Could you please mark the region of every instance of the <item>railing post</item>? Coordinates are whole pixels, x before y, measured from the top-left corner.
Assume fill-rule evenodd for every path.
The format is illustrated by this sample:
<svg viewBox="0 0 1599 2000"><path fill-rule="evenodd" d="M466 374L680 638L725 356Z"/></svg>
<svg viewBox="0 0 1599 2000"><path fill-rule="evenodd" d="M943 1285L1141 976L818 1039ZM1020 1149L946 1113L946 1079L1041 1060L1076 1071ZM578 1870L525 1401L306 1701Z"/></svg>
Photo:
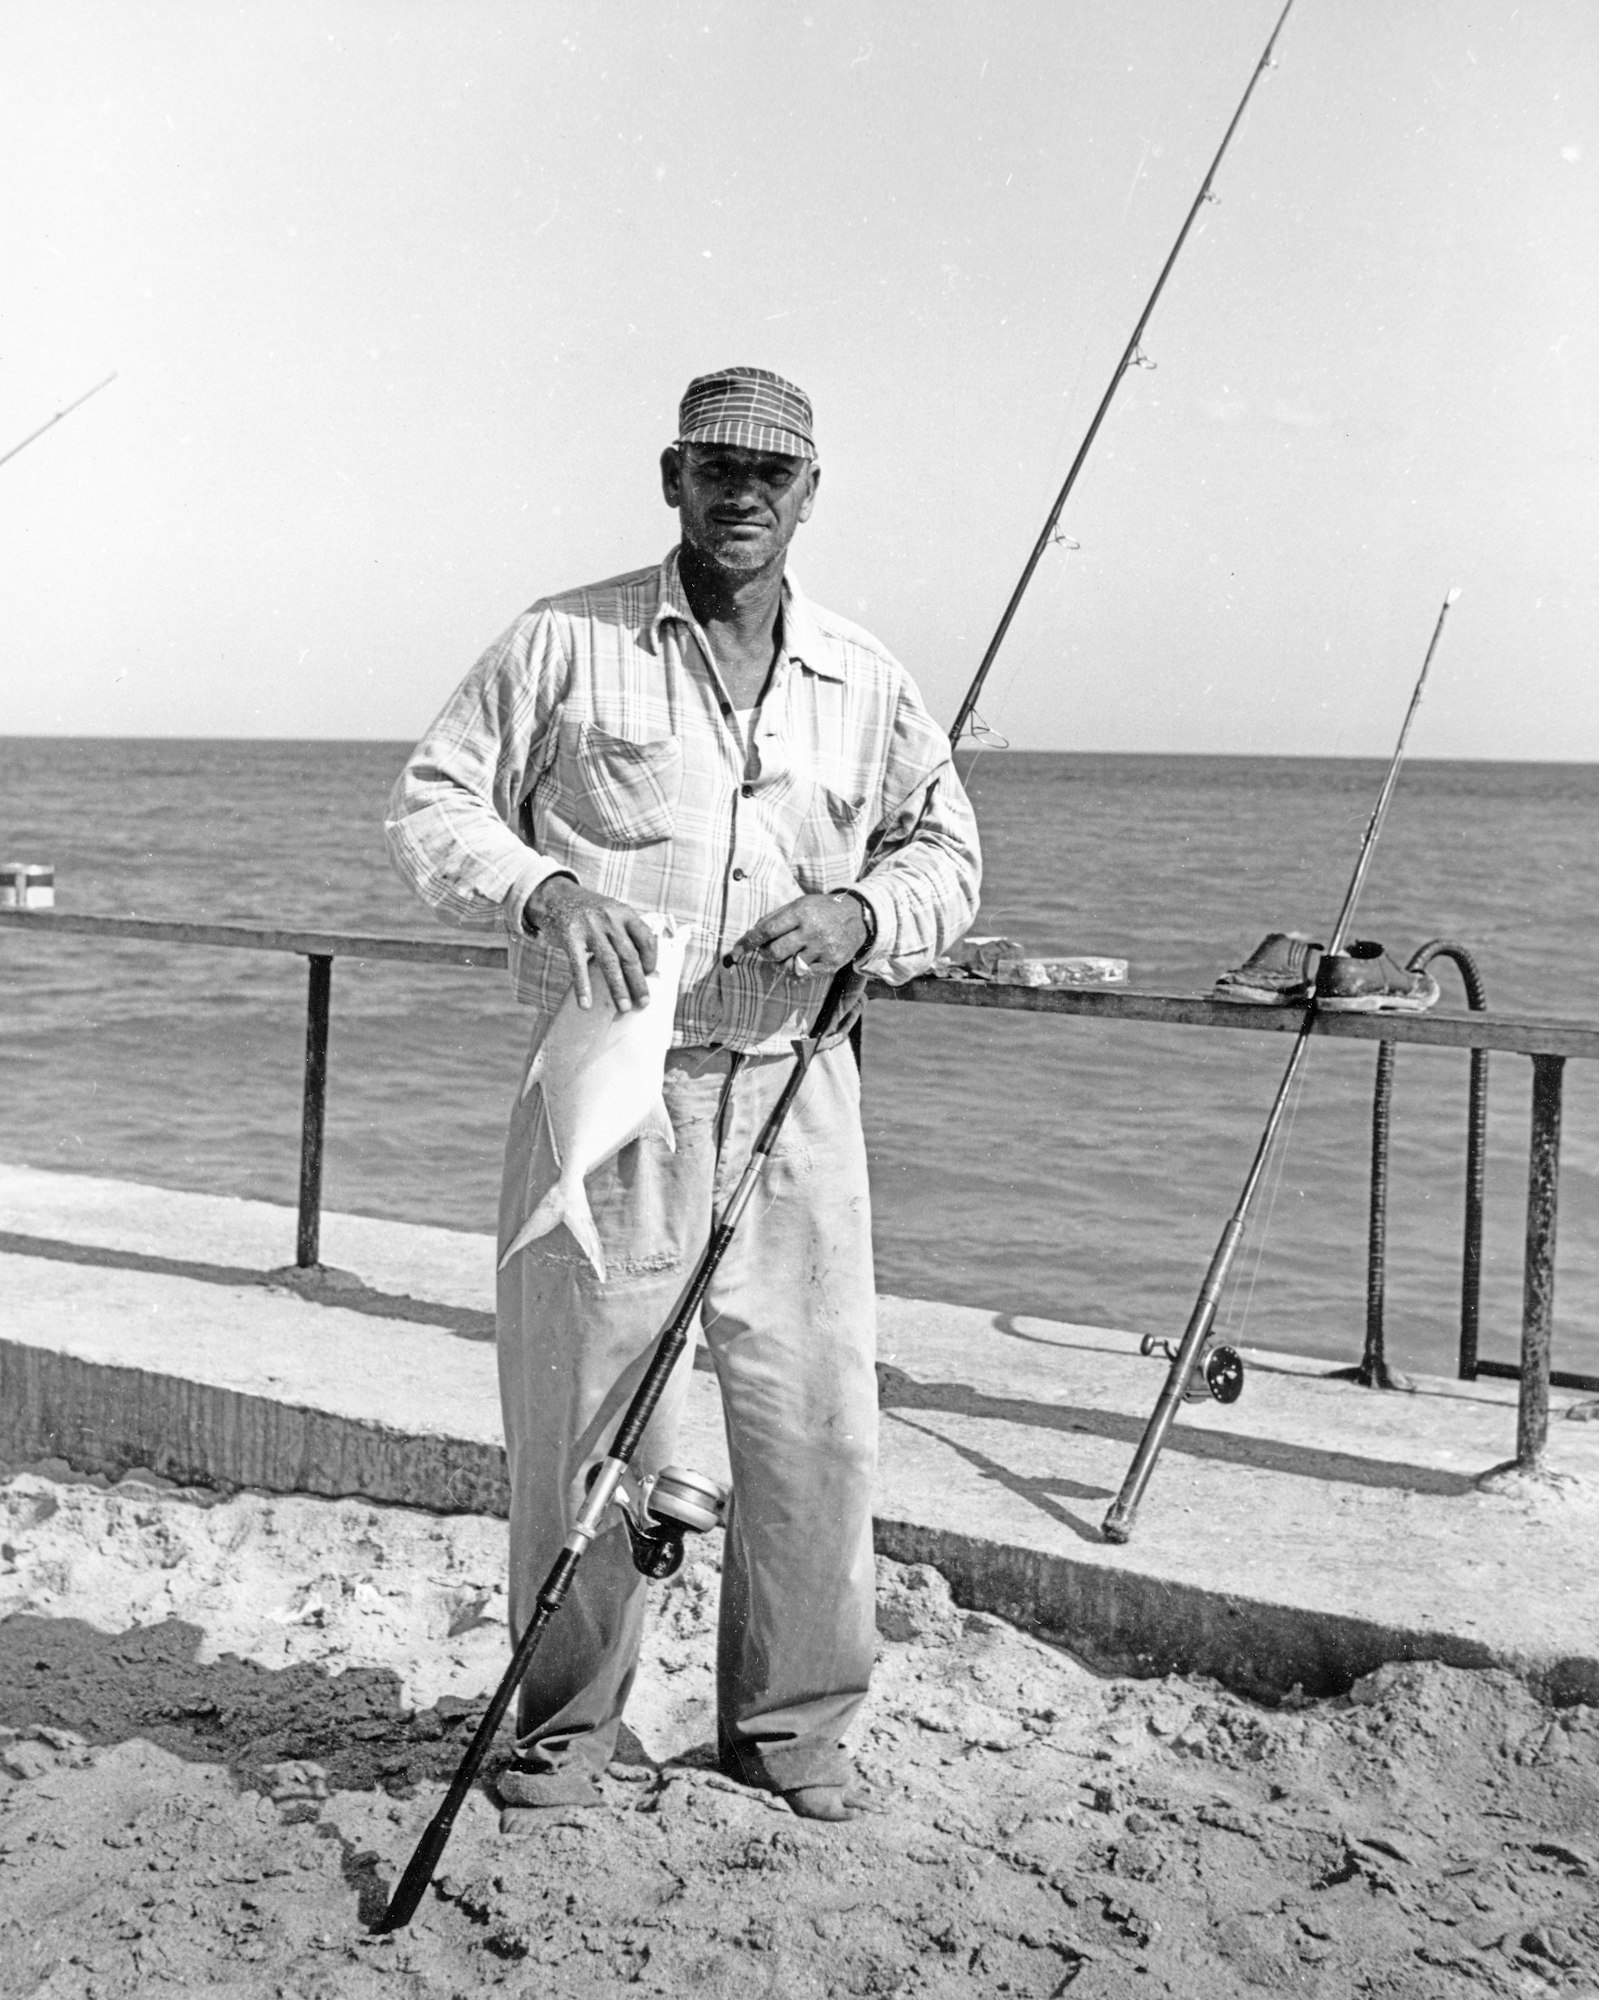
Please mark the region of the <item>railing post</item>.
<svg viewBox="0 0 1599 2000"><path fill-rule="evenodd" d="M1540 1473L1547 1439L1552 1338L1558 1183L1564 1056L1534 1055L1533 1082L1516 1468L1523 1473Z"/></svg>
<svg viewBox="0 0 1599 2000"><path fill-rule="evenodd" d="M1473 1049L1470 1060L1465 1208L1463 1227L1461 1311L1457 1374L1462 1381L1476 1380L1478 1369L1487 1151L1489 1052L1485 1049Z"/></svg>
<svg viewBox="0 0 1599 2000"><path fill-rule="evenodd" d="M1390 1108L1396 1045L1385 1041L1379 1045L1373 1098L1368 1235L1367 1299L1365 1349L1354 1378L1364 1387L1393 1387L1385 1359L1385 1332L1386 1220Z"/></svg>
<svg viewBox="0 0 1599 2000"><path fill-rule="evenodd" d="M1366 1337L1362 1360L1354 1370L1340 1372L1364 1386L1390 1388L1401 1385L1385 1362L1386 1217L1388 1184L1390 1109L1397 1045L1385 1040L1379 1045L1373 1099L1368 1244ZM1472 1380L1477 1375L1487 1128L1488 1051L1476 1048L1471 1052L1458 1371L1461 1379ZM1475 959L1465 947L1446 939L1434 939L1418 948L1406 963L1406 971L1423 971L1437 957L1449 958L1460 971L1471 1011L1486 1010L1486 992Z"/></svg>
<svg viewBox="0 0 1599 2000"><path fill-rule="evenodd" d="M301 1269L315 1269L319 1264L320 1212L324 1141L326 1085L332 963L332 956L313 954L308 956L308 995L296 1266Z"/></svg>

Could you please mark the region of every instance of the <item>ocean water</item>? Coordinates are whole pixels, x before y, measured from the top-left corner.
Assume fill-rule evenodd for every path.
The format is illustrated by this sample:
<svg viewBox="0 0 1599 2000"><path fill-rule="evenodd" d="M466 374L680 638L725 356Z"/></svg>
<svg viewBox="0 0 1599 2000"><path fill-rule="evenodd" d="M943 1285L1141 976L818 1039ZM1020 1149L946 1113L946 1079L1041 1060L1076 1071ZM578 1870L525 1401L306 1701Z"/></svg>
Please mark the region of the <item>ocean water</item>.
<svg viewBox="0 0 1599 2000"><path fill-rule="evenodd" d="M864 1075L881 1289L1177 1335L1248 1165L1289 1047L1281 1038L878 1004L868 1013ZM987 753L971 777L988 867L980 929L1014 935L1035 950L1125 956L1138 987L1200 992L1274 928L1325 933L1336 912L1383 769L1370 762ZM279 955L0 935L0 1159L293 1203L297 1182L305 965ZM408 746L394 744L0 739L0 846L8 857L54 862L64 910L442 934L386 866L380 828L384 799ZM1403 957L1426 938L1454 937L1476 953L1494 1011L1599 1020L1599 964L1591 892L1599 767L1416 762L1405 768L1355 928ZM501 974L340 960L334 974L325 1199L330 1207L474 1230L492 1229L504 1118L524 1054L527 1025ZM1221 1317L1234 1339L1344 1360L1358 1357L1363 1331L1372 1046L1317 1044ZM1388 1351L1398 1366L1450 1371L1457 1337L1467 1057L1403 1049L1397 1067L1389 1225ZM1599 1077L1568 1066L1556 1306L1556 1366L1599 1370ZM1530 1062L1493 1058L1483 1353L1514 1359L1520 1322Z"/></svg>

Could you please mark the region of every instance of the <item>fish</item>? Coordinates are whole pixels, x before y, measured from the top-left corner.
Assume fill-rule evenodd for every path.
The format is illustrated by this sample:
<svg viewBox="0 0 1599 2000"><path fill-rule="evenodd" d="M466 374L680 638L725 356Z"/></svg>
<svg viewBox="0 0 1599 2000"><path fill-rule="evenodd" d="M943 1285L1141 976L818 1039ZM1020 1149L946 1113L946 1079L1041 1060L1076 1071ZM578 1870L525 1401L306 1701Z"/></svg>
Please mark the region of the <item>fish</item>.
<svg viewBox="0 0 1599 2000"><path fill-rule="evenodd" d="M563 1223L582 1249L602 1284L608 1280L605 1259L583 1182L637 1137L658 1140L675 1153L677 1143L663 1095L664 1066L671 1038L676 1000L692 931L667 916L648 914L644 919L657 936L657 968L647 976L649 1004L619 1014L603 982L595 979L591 1008L581 1009L569 988L531 1062L521 1093L523 1100L536 1085L542 1093L541 1115L560 1177L538 1203L501 1258L500 1270L519 1252Z"/></svg>

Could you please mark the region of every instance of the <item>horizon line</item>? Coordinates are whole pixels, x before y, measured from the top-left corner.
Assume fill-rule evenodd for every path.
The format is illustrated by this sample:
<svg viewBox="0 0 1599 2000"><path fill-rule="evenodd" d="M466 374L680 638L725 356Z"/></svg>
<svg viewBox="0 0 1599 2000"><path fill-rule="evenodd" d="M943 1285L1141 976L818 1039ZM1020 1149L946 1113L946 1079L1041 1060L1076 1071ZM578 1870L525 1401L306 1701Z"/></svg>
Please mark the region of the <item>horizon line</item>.
<svg viewBox="0 0 1599 2000"><path fill-rule="evenodd" d="M414 748L418 737L189 734L185 735L28 732L0 733L0 744L56 743L269 745ZM976 752L978 758L1021 756L1200 759L1247 761L1385 762L1391 753L1380 749L1369 752L1043 748L987 745ZM1599 767L1599 757L1555 758L1528 756L1488 757L1420 752L1408 753L1405 763L1512 765L1564 769ZM968 755L965 745L955 755Z"/></svg>

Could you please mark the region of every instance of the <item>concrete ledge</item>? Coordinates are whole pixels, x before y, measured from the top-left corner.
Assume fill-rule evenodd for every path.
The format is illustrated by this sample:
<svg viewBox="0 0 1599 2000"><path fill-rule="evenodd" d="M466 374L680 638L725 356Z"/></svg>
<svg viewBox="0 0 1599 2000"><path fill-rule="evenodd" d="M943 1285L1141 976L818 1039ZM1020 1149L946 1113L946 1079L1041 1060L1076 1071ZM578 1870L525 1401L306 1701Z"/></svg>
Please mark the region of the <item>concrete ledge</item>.
<svg viewBox="0 0 1599 2000"><path fill-rule="evenodd" d="M368 1499L438 1511L507 1515L509 1494L503 1449L469 1440L415 1437L388 1427L137 1369L106 1366L0 1340L0 1460L61 1459L76 1470L116 1477L138 1466L185 1484ZM1465 1668L1507 1663L1482 1643L1446 1633L1410 1632L1328 1612L1314 1613L1115 1570L878 1515L874 1522L877 1551L899 1562L931 1564L946 1576L958 1604L1005 1618L1080 1653L1101 1671L1153 1678L1174 1673L1206 1675L1243 1692L1269 1698L1297 1686L1308 1696L1337 1693L1390 1659L1434 1659ZM1530 1673L1547 1699L1599 1703L1599 1661L1577 1657L1534 1664Z"/></svg>
<svg viewBox="0 0 1599 2000"><path fill-rule="evenodd" d="M1422 1382L1414 1395L1366 1392L1292 1355L1256 1354L1241 1402L1185 1408L1126 1548L1107 1544L1098 1530L1160 1383L1131 1334L887 1298L880 1302L882 1457L876 1533L885 1555L937 1565L964 1606L1004 1616L1058 1641L1105 1670L1199 1673L1255 1695L1337 1692L1384 1661L1429 1658L1464 1666L1506 1665L1557 1701L1599 1699L1599 1424L1561 1421L1577 1397L1555 1395L1550 1459L1563 1482L1541 1491L1488 1495L1477 1481L1514 1448L1514 1385ZM272 1283L294 1235L290 1210L0 1165L0 1454L14 1464L49 1457L113 1476L142 1464L180 1481L374 1499L442 1511L505 1512L507 1495L491 1341L492 1247L487 1238L331 1214L324 1225L330 1260L357 1272L356 1287L310 1295ZM725 1477L726 1455L715 1379L696 1372L676 1456Z"/></svg>
<svg viewBox="0 0 1599 2000"><path fill-rule="evenodd" d="M117 1476L138 1466L185 1484L368 1499L453 1513L508 1514L509 1492L503 1448L469 1439L414 1435L388 1426L147 1370L88 1361L0 1339L0 1457L17 1463L57 1456L77 1470Z"/></svg>
<svg viewBox="0 0 1599 2000"><path fill-rule="evenodd" d="M1409 1632L1325 1610L1312 1614L1245 1595L1223 1595L1171 1580L1112 1570L898 1521L876 1521L878 1551L898 1561L931 1563L947 1577L957 1602L1001 1616L1077 1652L1099 1671L1145 1678L1176 1674L1202 1674L1255 1697L1272 1698L1297 1687L1307 1696L1336 1694L1390 1659L1433 1659L1464 1668L1502 1664L1484 1644L1447 1633ZM1596 1692L1570 1694L1566 1699L1599 1699L1599 1675L1589 1674L1582 1683Z"/></svg>

